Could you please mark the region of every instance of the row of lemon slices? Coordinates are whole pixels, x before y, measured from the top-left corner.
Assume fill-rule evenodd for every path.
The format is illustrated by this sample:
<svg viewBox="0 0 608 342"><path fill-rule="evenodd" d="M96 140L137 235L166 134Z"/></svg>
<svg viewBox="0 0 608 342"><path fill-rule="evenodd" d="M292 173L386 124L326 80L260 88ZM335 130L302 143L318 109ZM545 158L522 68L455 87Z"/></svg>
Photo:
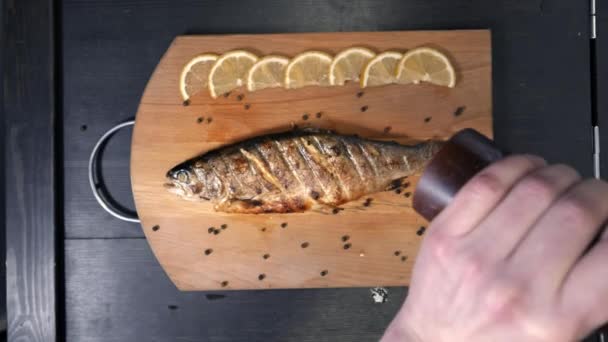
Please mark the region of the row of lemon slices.
<svg viewBox="0 0 608 342"><path fill-rule="evenodd" d="M361 47L354 47L345 50L333 57L326 53L318 51L308 51L300 54L291 59L282 56L272 55L261 58L247 51L237 50L226 53L220 56L213 54L205 54L195 57L183 68L180 79L180 90L184 101L207 87L213 99L234 89L246 85L249 92L266 88L281 87L292 89L315 85L320 86L343 85L348 81L354 82L359 81L362 88L394 83L404 84L426 82L449 87L455 86L455 72L448 58L437 50L425 47L413 49L405 53L390 51L377 54L369 49Z"/></svg>

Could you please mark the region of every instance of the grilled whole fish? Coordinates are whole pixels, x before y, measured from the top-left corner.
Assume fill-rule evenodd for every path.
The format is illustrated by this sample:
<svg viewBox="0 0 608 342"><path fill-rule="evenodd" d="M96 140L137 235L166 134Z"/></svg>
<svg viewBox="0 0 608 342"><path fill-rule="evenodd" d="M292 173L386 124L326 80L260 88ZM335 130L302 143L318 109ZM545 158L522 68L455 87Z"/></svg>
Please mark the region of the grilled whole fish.
<svg viewBox="0 0 608 342"><path fill-rule="evenodd" d="M200 201L212 201L216 211L236 213L284 213L304 211L316 205L335 206L357 199L367 194L385 190L400 179L421 170L443 144L438 141L430 141L411 146L400 145L394 142L373 141L353 136L338 135L327 131L300 130L286 133L258 137L214 150L180 164L167 173L166 189L186 199Z"/></svg>

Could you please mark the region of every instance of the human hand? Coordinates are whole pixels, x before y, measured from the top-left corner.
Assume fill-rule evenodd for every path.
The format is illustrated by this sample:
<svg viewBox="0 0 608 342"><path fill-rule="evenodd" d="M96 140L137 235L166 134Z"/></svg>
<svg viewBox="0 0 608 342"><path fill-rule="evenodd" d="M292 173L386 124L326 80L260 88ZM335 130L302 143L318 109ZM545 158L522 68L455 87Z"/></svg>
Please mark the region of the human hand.
<svg viewBox="0 0 608 342"><path fill-rule="evenodd" d="M608 231L604 231L596 245L586 250L608 220L608 184L598 180L582 180L572 168L562 165L548 165L540 158L520 155L508 157L493 164L479 173L459 191L453 201L431 224L419 251L406 301L383 337L383 342L404 341L438 342L447 341L510 341L572 341L582 338L608 320Z"/></svg>

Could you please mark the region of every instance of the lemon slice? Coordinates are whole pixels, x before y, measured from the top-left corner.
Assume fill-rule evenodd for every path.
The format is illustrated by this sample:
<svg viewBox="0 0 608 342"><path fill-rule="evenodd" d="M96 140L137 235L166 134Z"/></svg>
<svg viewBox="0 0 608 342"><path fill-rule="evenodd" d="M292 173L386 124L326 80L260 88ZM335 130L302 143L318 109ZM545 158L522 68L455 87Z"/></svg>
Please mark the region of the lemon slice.
<svg viewBox="0 0 608 342"><path fill-rule="evenodd" d="M400 52L390 51L382 53L371 59L365 67L361 77L360 86L363 88L371 86L377 86L394 83L396 82L395 73L397 66L403 56Z"/></svg>
<svg viewBox="0 0 608 342"><path fill-rule="evenodd" d="M209 73L209 87L210 95L215 98L245 84L247 80L247 75L250 68L257 62L258 57L248 51L240 50L237 50L226 53L219 57Z"/></svg>
<svg viewBox="0 0 608 342"><path fill-rule="evenodd" d="M204 89L208 84L208 76L211 69L219 56L212 54L204 54L195 57L186 64L182 70L180 77L180 90L183 100L188 100L193 95Z"/></svg>
<svg viewBox="0 0 608 342"><path fill-rule="evenodd" d="M254 91L266 88L283 87L284 78L286 66L288 65L289 61L287 57L270 55L261 59L252 66L248 73L247 82L247 89L250 91Z"/></svg>
<svg viewBox="0 0 608 342"><path fill-rule="evenodd" d="M402 84L413 83L418 83L421 81L448 87L454 87L456 78L454 70L450 62L446 56L439 51L429 48L417 48L406 53L400 62L397 69L397 82Z"/></svg>
<svg viewBox="0 0 608 342"><path fill-rule="evenodd" d="M346 81L359 81L361 72L367 63L375 56L374 52L366 48L360 47L354 47L345 50L336 55L331 63L329 72L330 82L331 85L344 85Z"/></svg>
<svg viewBox="0 0 608 342"><path fill-rule="evenodd" d="M309 51L295 56L287 66L285 75L284 86L292 89L315 85L324 86L330 85L329 80L329 67L332 61L332 57L324 52L316 51Z"/></svg>

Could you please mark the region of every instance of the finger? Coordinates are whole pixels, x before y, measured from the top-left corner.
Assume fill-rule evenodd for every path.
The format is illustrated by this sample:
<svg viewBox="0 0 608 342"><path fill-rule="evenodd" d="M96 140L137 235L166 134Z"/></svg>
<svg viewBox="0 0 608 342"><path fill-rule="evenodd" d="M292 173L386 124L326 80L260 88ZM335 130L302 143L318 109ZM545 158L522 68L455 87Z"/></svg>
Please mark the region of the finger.
<svg viewBox="0 0 608 342"><path fill-rule="evenodd" d="M546 164L542 158L528 155L513 155L493 163L475 176L458 192L450 205L443 210L435 219L432 225L435 230L442 230L447 234L456 236L466 234L485 218L491 210L495 207L518 180L530 172Z"/></svg>
<svg viewBox="0 0 608 342"><path fill-rule="evenodd" d="M566 279L560 293L565 311L571 312L573 317L584 317L583 325L585 330L582 334L598 327L608 321L608 267L605 266L608 259L608 237L604 237L600 242L591 249L575 266Z"/></svg>
<svg viewBox="0 0 608 342"><path fill-rule="evenodd" d="M510 254L526 235L533 225L560 195L570 187L580 180L580 176L573 168L563 165L554 165L540 168L523 177L506 196L504 200L491 212L467 238L473 244L480 246L492 246L485 254L492 254L495 259L501 259Z"/></svg>
<svg viewBox="0 0 608 342"><path fill-rule="evenodd" d="M536 281L533 285L545 290L560 287L566 275L583 253L608 218L608 183L593 179L582 182L573 187L557 200L551 208L547 210L513 253L511 261L515 268L531 272L530 276L541 274L544 276Z"/></svg>

